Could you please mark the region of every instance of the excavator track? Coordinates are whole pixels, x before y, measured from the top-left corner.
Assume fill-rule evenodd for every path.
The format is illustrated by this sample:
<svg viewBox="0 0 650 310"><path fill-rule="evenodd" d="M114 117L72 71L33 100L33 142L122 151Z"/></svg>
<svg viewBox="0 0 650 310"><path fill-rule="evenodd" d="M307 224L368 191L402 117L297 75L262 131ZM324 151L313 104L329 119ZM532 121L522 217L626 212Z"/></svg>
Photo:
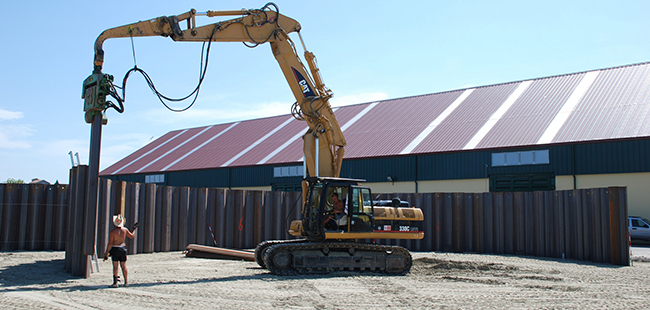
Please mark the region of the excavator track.
<svg viewBox="0 0 650 310"><path fill-rule="evenodd" d="M266 268L275 275L324 274L339 271L372 271L395 275L403 275L409 272L412 264L412 258L409 251L399 246L345 242L277 242L267 247L263 254L263 260Z"/></svg>
<svg viewBox="0 0 650 310"><path fill-rule="evenodd" d="M290 240L267 240L259 243L255 250L254 257L259 266L266 269L266 265L264 262L264 254L271 246L282 243L306 242L306 239L294 239Z"/></svg>

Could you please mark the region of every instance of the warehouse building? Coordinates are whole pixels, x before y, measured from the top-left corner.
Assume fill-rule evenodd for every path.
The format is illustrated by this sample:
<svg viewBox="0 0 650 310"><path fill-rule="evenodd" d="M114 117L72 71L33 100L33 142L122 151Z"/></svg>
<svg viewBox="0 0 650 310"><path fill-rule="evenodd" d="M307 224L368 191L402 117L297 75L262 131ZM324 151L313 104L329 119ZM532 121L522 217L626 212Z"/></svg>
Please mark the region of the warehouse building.
<svg viewBox="0 0 650 310"><path fill-rule="evenodd" d="M348 143L341 176L365 179L375 193L418 192L468 192L557 190L615 186L627 186L629 214L650 217L650 187L650 62L631 65L423 95L372 102L336 108L335 113ZM171 131L102 171L99 176L116 180L177 186L298 191L303 175L301 137L308 125L287 115Z"/></svg>

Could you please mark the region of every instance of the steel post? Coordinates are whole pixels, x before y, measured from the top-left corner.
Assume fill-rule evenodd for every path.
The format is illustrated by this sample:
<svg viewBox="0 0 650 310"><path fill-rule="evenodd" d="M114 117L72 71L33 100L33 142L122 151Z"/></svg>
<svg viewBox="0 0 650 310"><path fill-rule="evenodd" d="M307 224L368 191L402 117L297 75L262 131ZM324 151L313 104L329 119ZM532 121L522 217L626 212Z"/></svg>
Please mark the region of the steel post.
<svg viewBox="0 0 650 310"><path fill-rule="evenodd" d="M96 242L96 238L98 198L99 169L101 145L102 121L102 114L97 114L93 116L93 121L91 127L89 164L87 184L86 208L85 212L84 231L85 237L83 249L84 255L93 255Z"/></svg>

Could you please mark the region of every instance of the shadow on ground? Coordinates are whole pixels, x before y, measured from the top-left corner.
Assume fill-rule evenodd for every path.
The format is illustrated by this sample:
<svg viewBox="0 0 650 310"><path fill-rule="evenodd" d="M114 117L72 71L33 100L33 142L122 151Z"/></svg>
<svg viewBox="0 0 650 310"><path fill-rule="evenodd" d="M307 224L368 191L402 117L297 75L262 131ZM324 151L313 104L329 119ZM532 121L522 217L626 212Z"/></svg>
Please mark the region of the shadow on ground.
<svg viewBox="0 0 650 310"><path fill-rule="evenodd" d="M36 284L56 284L79 278L73 276L65 270L65 259L57 259L55 260L49 260L37 261L29 263L5 267L0 270L0 286L6 287L9 286L26 286Z"/></svg>

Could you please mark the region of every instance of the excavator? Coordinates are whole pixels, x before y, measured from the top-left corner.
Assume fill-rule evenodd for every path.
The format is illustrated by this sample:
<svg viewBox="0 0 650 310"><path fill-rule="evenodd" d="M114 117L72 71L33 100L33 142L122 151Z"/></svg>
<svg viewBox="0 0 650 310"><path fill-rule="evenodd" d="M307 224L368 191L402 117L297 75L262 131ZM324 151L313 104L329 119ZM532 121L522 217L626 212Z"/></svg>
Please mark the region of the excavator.
<svg viewBox="0 0 650 310"><path fill-rule="evenodd" d="M399 199L374 201L370 188L361 185L365 180L340 177L346 141L329 102L333 94L323 83L314 54L308 51L300 35L301 26L296 20L281 14L275 3L268 3L260 9L197 12L193 9L177 16L163 16L105 30L97 38L94 47L94 69L92 74L84 80L82 95L86 122L90 123L94 117L112 107L121 113L123 109L122 101L113 82L113 76L102 72L104 57L103 42L110 38L127 38L151 36L169 37L176 42L241 42L250 47L268 43L296 99L290 110L295 119L307 121L308 129L303 136L304 144L303 148L305 164L309 175L302 181L302 219L291 221L289 234L299 238L286 240L269 240L261 242L255 250L255 259L259 265L274 274L284 275L334 272L338 270L359 271L369 270L388 274L401 275L408 273L412 263L411 252L400 246L375 243L379 239L422 239L424 235L422 227L423 216L422 211ZM234 18L202 26L195 25L197 16L234 16ZM303 63L289 34L294 32L298 34L309 70ZM108 100L107 95L117 99L119 106Z"/></svg>

